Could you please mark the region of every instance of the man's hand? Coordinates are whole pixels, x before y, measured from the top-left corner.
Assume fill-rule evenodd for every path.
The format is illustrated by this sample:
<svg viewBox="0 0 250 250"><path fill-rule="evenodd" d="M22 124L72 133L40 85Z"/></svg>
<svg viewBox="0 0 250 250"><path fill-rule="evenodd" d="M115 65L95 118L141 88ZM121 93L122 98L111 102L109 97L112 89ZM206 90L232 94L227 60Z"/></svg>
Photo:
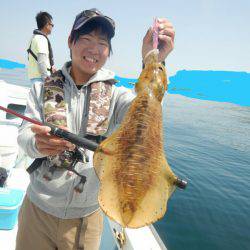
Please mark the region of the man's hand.
<svg viewBox="0 0 250 250"><path fill-rule="evenodd" d="M74 150L75 146L71 143L61 138L49 134L50 130L50 128L46 126L33 125L31 128L32 132L35 133L35 138L36 146L39 152L42 154L46 156L51 156L59 154L67 150L71 151ZM65 129L67 128L62 128Z"/></svg>
<svg viewBox="0 0 250 250"><path fill-rule="evenodd" d="M165 60L169 53L173 50L174 46L174 41L175 33L173 25L166 19L164 18L159 18L157 19L158 23L158 29L159 33L158 37L159 41L158 47L159 51L159 62L161 62ZM148 52L153 49L153 31L151 27L146 34L143 40L142 52L142 56L143 60Z"/></svg>
<svg viewBox="0 0 250 250"><path fill-rule="evenodd" d="M55 66L53 64L52 69L52 73L55 73L57 70Z"/></svg>

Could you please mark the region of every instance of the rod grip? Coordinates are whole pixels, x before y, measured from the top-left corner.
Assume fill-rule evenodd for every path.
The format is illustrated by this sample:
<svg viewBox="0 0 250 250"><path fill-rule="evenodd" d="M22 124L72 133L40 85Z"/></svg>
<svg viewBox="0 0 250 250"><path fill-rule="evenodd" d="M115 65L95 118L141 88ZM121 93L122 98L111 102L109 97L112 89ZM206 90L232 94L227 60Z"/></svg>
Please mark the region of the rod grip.
<svg viewBox="0 0 250 250"><path fill-rule="evenodd" d="M47 123L43 124L45 125L51 128L51 129L50 133L54 135L64 139L80 147L83 147L89 150L94 151L97 149L98 145L99 144L95 142L87 139L83 137L79 137L79 136L63 129L61 129L53 125Z"/></svg>

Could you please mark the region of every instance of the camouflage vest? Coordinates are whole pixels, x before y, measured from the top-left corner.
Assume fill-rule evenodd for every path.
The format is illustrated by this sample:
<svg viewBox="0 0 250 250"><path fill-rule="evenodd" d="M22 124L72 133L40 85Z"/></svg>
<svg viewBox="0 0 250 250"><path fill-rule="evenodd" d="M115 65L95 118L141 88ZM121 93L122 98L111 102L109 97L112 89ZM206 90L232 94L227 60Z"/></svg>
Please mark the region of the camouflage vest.
<svg viewBox="0 0 250 250"><path fill-rule="evenodd" d="M111 97L112 84L116 81L111 80L109 81L101 82L97 82L91 83L90 88L89 105L88 120L86 129L86 133L94 135L100 135L104 134L107 130L108 126L108 119ZM59 126L67 127L67 120L66 116L67 112L67 108L66 104L64 100L64 89L63 87L65 79L61 71L59 70L53 74L45 81L44 86L44 94L43 98L44 106L44 121L54 125ZM61 154L56 156L48 157L50 161L50 166L58 167L62 167L66 168L72 164L73 160L71 156L68 151Z"/></svg>

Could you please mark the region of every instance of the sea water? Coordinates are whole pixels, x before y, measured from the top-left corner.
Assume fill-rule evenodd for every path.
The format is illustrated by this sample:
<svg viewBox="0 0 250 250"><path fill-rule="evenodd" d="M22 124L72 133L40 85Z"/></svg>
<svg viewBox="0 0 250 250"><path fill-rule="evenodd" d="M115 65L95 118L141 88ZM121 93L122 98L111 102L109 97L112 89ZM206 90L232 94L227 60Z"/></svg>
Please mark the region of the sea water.
<svg viewBox="0 0 250 250"><path fill-rule="evenodd" d="M159 234L169 250L250 250L250 107L230 103L202 100L175 94L166 94L163 107L164 136L165 152L169 163L175 174L189 183L185 191L177 189L168 202L168 210L164 217L154 224ZM27 78L25 69L0 69L0 78L10 83L26 86L30 84ZM188 96L192 95L192 89L188 88ZM206 97L206 89L202 92ZM237 84L235 78L233 83ZM240 92L234 94L242 95ZM181 91L185 91L182 87Z"/></svg>
<svg viewBox="0 0 250 250"><path fill-rule="evenodd" d="M154 224L157 230L169 250L250 250L250 107L242 107L234 104L200 100L181 96L168 94L164 100L163 111L165 152L169 163L173 171L181 178L189 182L185 191L177 189L169 201L168 210L163 219Z"/></svg>

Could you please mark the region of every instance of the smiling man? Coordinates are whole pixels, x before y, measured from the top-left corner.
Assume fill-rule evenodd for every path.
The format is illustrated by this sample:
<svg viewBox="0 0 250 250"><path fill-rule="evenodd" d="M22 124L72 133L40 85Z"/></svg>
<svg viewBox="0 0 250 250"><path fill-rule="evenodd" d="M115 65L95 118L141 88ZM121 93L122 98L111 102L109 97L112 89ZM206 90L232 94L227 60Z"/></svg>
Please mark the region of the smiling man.
<svg viewBox="0 0 250 250"><path fill-rule="evenodd" d="M69 47L71 51L72 61L72 66L71 75L77 84L81 85L88 81L105 63L110 53L111 47L111 39L113 35L111 31L108 33L104 30L104 26L100 26L98 29L94 29L100 21L98 19L93 21L83 30L81 30L77 33L73 31L69 39Z"/></svg>
<svg viewBox="0 0 250 250"><path fill-rule="evenodd" d="M97 198L99 187L99 183L93 167L93 152L85 149L80 150L70 143L64 140L49 134L50 127L34 125L27 122L23 122L18 139L19 144L29 156L36 159L29 170L30 174L30 184L19 214L19 223L16 246L16 250L40 250L58 249L62 250L73 249L95 250L99 248L103 224L103 220ZM115 22L96 9L84 11L77 15L68 40L68 44L70 51L71 61L65 63L64 67L55 73L44 83L37 83L33 85L27 105L26 115L35 119L61 126L76 134L98 141L104 136L110 135L120 124L134 96L129 90L115 86L114 73L103 67L112 50L111 40L115 33ZM163 61L172 50L174 42L174 30L172 24L164 18L158 19L159 27L159 49L160 61ZM142 51L142 58L153 48L152 41L152 29L149 29L143 40Z"/></svg>

